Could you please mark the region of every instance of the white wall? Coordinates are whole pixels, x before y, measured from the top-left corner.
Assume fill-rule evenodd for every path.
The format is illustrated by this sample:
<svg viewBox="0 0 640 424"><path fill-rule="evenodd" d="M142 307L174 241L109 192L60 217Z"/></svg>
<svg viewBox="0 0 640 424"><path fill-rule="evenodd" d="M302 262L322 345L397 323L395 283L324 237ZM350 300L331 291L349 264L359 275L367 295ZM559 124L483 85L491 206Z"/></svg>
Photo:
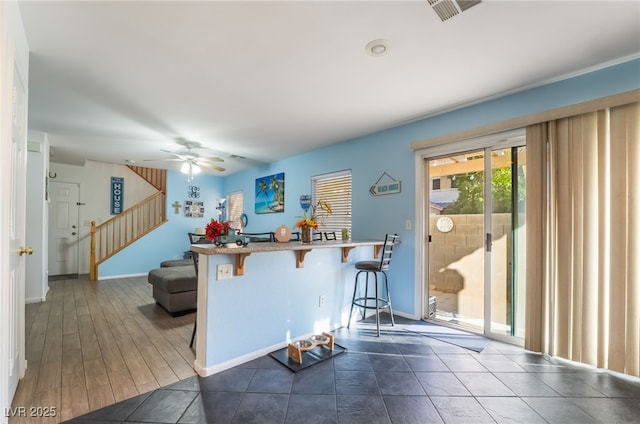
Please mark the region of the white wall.
<svg viewBox="0 0 640 424"><path fill-rule="evenodd" d="M49 288L47 271L48 255L47 231L48 213L46 194L46 183L49 161L49 143L46 134L34 131L28 131L27 183L26 201L28 206L26 210L26 245L33 248L33 253L27 260L25 288L25 303L32 303L44 301Z"/></svg>
<svg viewBox="0 0 640 424"><path fill-rule="evenodd" d="M90 235L90 221L95 221L99 224L111 218L110 211L110 187L111 177L123 177L125 190L124 195L124 208L128 208L156 192L156 189L124 165L111 164L100 162L89 161L83 166L77 166L50 162L50 181L70 183L75 183L79 185L79 202L83 205L79 206L79 273L84 274L89 273Z"/></svg>

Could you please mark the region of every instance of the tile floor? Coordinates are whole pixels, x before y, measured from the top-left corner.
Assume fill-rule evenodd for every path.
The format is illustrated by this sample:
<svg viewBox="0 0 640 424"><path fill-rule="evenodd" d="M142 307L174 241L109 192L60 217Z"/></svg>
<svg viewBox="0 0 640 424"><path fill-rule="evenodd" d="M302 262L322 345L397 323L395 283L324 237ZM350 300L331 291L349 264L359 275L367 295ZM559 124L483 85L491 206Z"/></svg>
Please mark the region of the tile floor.
<svg viewBox="0 0 640 424"><path fill-rule="evenodd" d="M640 423L640 380L621 378L595 370L554 362L516 347L492 341L481 354L403 330L403 325L415 323L398 317L395 327L384 326L380 339L375 336L375 326L365 323L335 331L336 342L347 348L347 352L294 374L268 355L207 378L193 377L71 420L74 424L120 423L320 423L406 423L411 424L434 423Z"/></svg>

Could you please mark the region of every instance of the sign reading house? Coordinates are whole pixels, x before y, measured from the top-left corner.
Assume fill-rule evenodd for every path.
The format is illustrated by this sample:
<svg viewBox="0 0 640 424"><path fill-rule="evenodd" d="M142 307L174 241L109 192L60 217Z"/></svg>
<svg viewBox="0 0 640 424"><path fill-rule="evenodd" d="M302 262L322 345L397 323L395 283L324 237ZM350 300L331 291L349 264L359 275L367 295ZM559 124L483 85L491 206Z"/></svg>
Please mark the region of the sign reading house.
<svg viewBox="0 0 640 424"><path fill-rule="evenodd" d="M111 215L115 215L120 214L123 210L124 181L124 178L120 177L111 177Z"/></svg>
<svg viewBox="0 0 640 424"><path fill-rule="evenodd" d="M384 172L375 184L370 187L370 193L375 196L382 195L400 193L401 191L401 181L393 179L390 175ZM391 180L389 181L381 182L380 180L386 175Z"/></svg>

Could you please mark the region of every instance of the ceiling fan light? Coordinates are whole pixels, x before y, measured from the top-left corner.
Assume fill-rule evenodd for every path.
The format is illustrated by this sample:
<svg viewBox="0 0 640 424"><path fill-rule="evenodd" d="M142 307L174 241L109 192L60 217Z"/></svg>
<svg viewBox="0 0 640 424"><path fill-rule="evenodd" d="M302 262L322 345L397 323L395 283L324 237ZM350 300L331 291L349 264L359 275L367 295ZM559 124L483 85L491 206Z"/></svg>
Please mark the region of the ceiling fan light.
<svg viewBox="0 0 640 424"><path fill-rule="evenodd" d="M187 174L189 173L190 167L188 163L187 162L183 162L182 167L181 165L180 172L182 173Z"/></svg>
<svg viewBox="0 0 640 424"><path fill-rule="evenodd" d="M193 164L192 166L191 164L192 173L195 174L199 174L201 171L201 167L195 164Z"/></svg>

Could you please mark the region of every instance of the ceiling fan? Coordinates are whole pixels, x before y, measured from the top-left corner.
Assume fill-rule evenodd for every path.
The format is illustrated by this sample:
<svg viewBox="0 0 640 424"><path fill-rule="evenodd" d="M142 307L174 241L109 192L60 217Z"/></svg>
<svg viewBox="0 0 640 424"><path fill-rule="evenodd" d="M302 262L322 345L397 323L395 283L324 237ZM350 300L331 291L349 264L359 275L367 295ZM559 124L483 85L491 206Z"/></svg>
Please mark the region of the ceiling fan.
<svg viewBox="0 0 640 424"><path fill-rule="evenodd" d="M207 168L221 172L226 170L222 167L215 164L217 163L224 162L224 159L217 157L202 157L192 150L201 148L200 143L183 140L178 140L178 144L182 145L188 150L181 152L175 152L167 150L160 150L175 156L175 158L161 159L156 161L171 161L182 162L182 165L180 169L181 172L188 175L188 182L192 180L194 175L201 172L201 167Z"/></svg>

